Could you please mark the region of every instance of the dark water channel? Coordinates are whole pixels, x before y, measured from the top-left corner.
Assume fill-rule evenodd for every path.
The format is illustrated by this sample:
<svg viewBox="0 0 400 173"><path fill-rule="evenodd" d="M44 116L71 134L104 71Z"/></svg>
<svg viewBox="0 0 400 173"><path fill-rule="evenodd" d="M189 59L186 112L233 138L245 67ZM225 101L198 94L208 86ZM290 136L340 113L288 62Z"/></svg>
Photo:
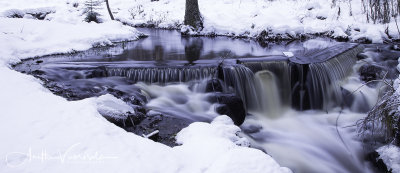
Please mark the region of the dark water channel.
<svg viewBox="0 0 400 173"><path fill-rule="evenodd" d="M210 121L221 114L227 114L242 128L253 147L266 151L283 166L287 166L295 172L376 172L364 158L366 153L354 127L347 128L363 117L376 101L380 93L378 89L383 86L378 83L369 83L358 92L351 92L367 82L382 78L385 73L387 78L395 79L398 75L396 68L399 52L391 49L391 45L361 45L342 43L327 39L319 38L303 41L272 43L262 46L253 40L237 39L225 37L182 37L179 32L171 30L139 29L149 37L133 42L119 43L112 47L94 48L87 51L64 55L55 55L27 60L15 66L16 70L33 75L42 80L45 86L54 93L70 100L76 100L110 94L124 101L134 108L135 113L129 113L128 118L123 120L110 118L106 118L126 130L140 135L159 130L159 134L151 139L174 147L174 135L193 121ZM335 121L338 117L338 112L344 109L339 125ZM346 143L341 142L341 137ZM339 138L338 132L342 133Z"/></svg>

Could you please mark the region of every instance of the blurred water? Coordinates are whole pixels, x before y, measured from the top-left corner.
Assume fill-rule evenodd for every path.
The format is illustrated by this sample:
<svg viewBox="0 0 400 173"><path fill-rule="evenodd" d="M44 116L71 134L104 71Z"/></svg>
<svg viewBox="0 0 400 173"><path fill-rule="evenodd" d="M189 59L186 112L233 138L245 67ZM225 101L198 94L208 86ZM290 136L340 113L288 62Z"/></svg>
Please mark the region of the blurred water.
<svg viewBox="0 0 400 173"><path fill-rule="evenodd" d="M299 41L276 43L272 43L264 47L253 41L223 37L182 37L179 32L172 30L138 29L150 36L138 41L118 44L114 47L98 48L76 54L44 57L40 59L41 63L36 60L30 60L16 68L33 72L39 70L44 73L39 76L56 83L58 87L77 92L84 92L88 97L104 94L110 87L136 96L144 94L149 102L145 105L153 111L194 121L210 121L218 115L215 110L218 103L210 103L208 97L214 93L204 93L208 80L216 76L218 64L225 58L223 70L223 92L234 93L243 99L245 108L250 113L241 127L254 146L267 152L283 166L287 166L297 173L324 173L371 172L369 165L364 160L365 153L353 123L366 115L362 113L354 113L367 110L375 103L379 92L375 89L367 86L352 94L352 104L341 113L341 104L348 98L342 98L342 90L355 91L361 84L357 71L360 65L360 61L352 68L356 61L354 55L340 59L298 67L285 59L282 52L294 52L300 55L306 56L340 43L320 38L303 42ZM364 54L381 61L384 57L378 52L370 51ZM261 57L266 59L270 58L268 62L255 62ZM237 62L237 59L250 61ZM93 77L94 72L101 74Z"/></svg>

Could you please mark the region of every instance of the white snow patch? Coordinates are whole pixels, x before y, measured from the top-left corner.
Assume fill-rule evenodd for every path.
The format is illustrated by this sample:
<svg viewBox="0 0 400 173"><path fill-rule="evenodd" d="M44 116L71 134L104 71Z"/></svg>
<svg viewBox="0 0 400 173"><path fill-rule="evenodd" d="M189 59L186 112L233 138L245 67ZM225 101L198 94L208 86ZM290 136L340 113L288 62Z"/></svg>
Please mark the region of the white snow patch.
<svg viewBox="0 0 400 173"><path fill-rule="evenodd" d="M294 56L293 52L282 52L284 56L289 57L293 57Z"/></svg>
<svg viewBox="0 0 400 173"><path fill-rule="evenodd" d="M338 27L336 27L333 32L332 37L335 38L347 38L348 36L343 30L342 28Z"/></svg>
<svg viewBox="0 0 400 173"><path fill-rule="evenodd" d="M97 104L97 109L101 115L111 117L115 119L126 119L128 114L126 113L135 113L134 109L123 101L117 98L110 94L106 94L97 98L96 102Z"/></svg>
<svg viewBox="0 0 400 173"><path fill-rule="evenodd" d="M240 128L234 125L232 120L227 116L223 115L215 118L210 124L208 123L197 122L190 125L177 134L177 142L184 145L172 148L177 151L183 153L183 157L187 159L187 165L190 165L189 170L204 170L208 173L214 172L217 173L240 173L247 172L258 173L272 172L270 173L281 172L292 172L287 168L281 167L269 156L259 150L254 149L242 146L248 146L249 142L244 138L237 136L237 134L240 130ZM190 156L186 154L190 152ZM209 159L213 157L213 161Z"/></svg>
<svg viewBox="0 0 400 173"><path fill-rule="evenodd" d="M114 42L136 40L141 35L138 31L132 27L124 26L120 23L115 21L111 21L100 24L81 22L77 24L69 24L51 21L45 21L26 19L20 19L0 18L0 41L1 39L0 46L2 49L0 55L0 60L16 62L21 58L25 58L58 53L66 53L76 51L81 51L86 50L95 46L103 46L110 45Z"/></svg>
<svg viewBox="0 0 400 173"><path fill-rule="evenodd" d="M381 147L377 149L377 151L379 154L380 155L379 158L383 160L383 161L384 162L390 171L391 168L392 172L393 173L400 173L400 148L394 145L389 144Z"/></svg>

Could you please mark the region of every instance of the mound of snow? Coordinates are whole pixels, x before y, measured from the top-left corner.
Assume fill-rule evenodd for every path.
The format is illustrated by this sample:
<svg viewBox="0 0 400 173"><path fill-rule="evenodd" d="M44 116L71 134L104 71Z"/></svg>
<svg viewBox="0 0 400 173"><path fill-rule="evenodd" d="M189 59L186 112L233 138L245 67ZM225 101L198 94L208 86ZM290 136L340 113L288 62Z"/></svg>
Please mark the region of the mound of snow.
<svg viewBox="0 0 400 173"><path fill-rule="evenodd" d="M101 115L110 117L116 119L126 119L128 114L126 113L135 113L134 109L123 101L117 98L110 94L106 94L101 96L96 99L97 107L97 109Z"/></svg>
<svg viewBox="0 0 400 173"><path fill-rule="evenodd" d="M249 142L244 138L239 137L237 134L240 130L240 128L234 125L232 120L226 115L216 117L211 123L197 122L193 123L178 133L176 138L178 143L183 144L172 149L178 152L184 159L189 166L187 171L192 172L189 170L205 170L206 173L242 173L247 172L258 173L276 173L280 172L287 173L291 173L290 169L284 167L280 167L272 158L261 151L252 148L248 148Z"/></svg>
<svg viewBox="0 0 400 173"><path fill-rule="evenodd" d="M336 27L333 31L332 35L330 35L334 38L347 38L348 36L343 30L342 28L338 27Z"/></svg>

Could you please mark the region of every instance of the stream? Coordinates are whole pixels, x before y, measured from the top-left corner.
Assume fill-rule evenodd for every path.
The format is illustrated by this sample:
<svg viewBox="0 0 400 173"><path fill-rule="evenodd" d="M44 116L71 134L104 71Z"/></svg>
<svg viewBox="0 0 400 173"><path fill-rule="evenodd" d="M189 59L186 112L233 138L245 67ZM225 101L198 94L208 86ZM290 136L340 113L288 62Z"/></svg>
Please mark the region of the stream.
<svg viewBox="0 0 400 173"><path fill-rule="evenodd" d="M400 52L391 50L389 45L361 45L337 42L329 39L319 38L302 41L271 43L262 46L253 40L222 37L183 37L177 30L140 29L149 37L133 42L119 43L112 47L94 48L88 51L65 55L55 55L26 60L14 67L18 71L30 74L42 80L45 86L54 93L70 100L78 100L110 93L130 104L137 112L141 112L141 122L128 127L124 124L125 130L141 135L156 130L161 130L158 141L174 147L173 135L192 122L201 121L209 122L217 116L226 113L240 126L243 132L239 134L246 137L250 142L252 147L257 148L269 154L281 165L289 168L296 173L330 173L377 172L365 158L372 148L363 144L355 125L357 121L366 116L366 112L373 107L385 86L377 82L363 86L366 82L382 78L382 73L387 72L386 78L395 78L399 75L395 69Z"/></svg>

